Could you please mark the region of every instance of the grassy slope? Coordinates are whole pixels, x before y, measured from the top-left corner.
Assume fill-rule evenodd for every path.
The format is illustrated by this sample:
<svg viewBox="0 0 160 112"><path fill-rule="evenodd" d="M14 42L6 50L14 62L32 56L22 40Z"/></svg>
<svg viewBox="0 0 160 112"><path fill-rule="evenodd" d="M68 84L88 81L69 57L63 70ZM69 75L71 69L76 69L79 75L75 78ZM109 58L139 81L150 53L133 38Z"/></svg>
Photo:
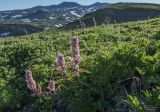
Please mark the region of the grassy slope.
<svg viewBox="0 0 160 112"><path fill-rule="evenodd" d="M144 20L149 18L153 18L158 17L160 16L160 5L158 4L148 4L140 3L142 4L130 3L118 3L111 6L111 7L98 10L92 13L90 13L81 18L81 19L74 22L72 22L66 25L66 28L73 28L90 27L95 25L93 18L95 19L97 25L100 25L104 23L118 23L131 21Z"/></svg>
<svg viewBox="0 0 160 112"><path fill-rule="evenodd" d="M24 71L30 68L33 72L33 76L39 85L40 85L44 88L48 83L50 79L54 78L57 82L57 86L59 89L60 96L66 101L69 106L70 111L75 112L102 112L113 108L118 109L122 109L121 103L125 100L131 103L126 103L123 106L128 104L128 108L133 107L138 111L145 108L142 102L146 105L160 106L158 85L160 81L159 63L160 49L160 18L150 20L113 25L104 25L96 27L65 32L61 31L49 31L16 38L0 39L0 105L0 111L21 110L24 106L27 107L28 111L36 111L49 112L54 109L58 110L53 101L55 96L44 96L35 98L30 96L30 91L27 89L24 76ZM73 36L78 36L80 41L80 48L82 59L80 66L81 76L78 81L71 68L69 57L70 55L70 38ZM148 92L154 93L153 97L149 95L138 94L135 89L129 90L132 87L127 87L125 81L123 85L120 82L136 76L140 77L142 88L135 86L143 92L149 87L153 88L153 83L155 90L150 91ZM68 68L67 73L67 77L56 72L55 67L55 58L58 52L64 53L66 59L66 63ZM86 87L79 82L85 83L89 86ZM126 92L131 96L127 97ZM124 89L125 86L128 90ZM135 96L134 98L130 97Z"/></svg>

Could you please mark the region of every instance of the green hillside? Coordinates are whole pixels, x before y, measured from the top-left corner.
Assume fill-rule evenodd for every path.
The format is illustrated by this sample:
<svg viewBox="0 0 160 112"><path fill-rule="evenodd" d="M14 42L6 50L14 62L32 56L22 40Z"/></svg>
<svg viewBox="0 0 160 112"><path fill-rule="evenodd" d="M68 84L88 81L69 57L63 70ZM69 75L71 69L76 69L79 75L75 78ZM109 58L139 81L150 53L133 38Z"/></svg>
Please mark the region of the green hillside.
<svg viewBox="0 0 160 112"><path fill-rule="evenodd" d="M112 23L121 23L131 21L145 20L149 18L155 18L160 16L160 4L154 4L136 3L116 3L118 4L114 4L110 7L102 9L100 9L94 12L90 13L86 15L80 19L74 22L72 22L66 25L64 28L76 28L89 27L97 25Z"/></svg>
<svg viewBox="0 0 160 112"><path fill-rule="evenodd" d="M48 31L20 37L4 38L0 38L0 112L122 112L127 111L134 112L142 112L147 111L148 108L158 112L160 111L160 38L160 18L151 19L151 20L118 24L114 24L103 25L95 27L69 31ZM31 69L34 78L38 85L42 87L43 92L52 78L56 81L56 93L46 93L35 96L33 96L31 92L27 87L25 79L25 70ZM80 77L76 76L72 68L70 60L71 55L70 44L72 36L76 36L79 38L81 61L79 65L80 71ZM58 73L56 67L55 60L58 53L64 53L66 64L66 74Z"/></svg>
<svg viewBox="0 0 160 112"><path fill-rule="evenodd" d="M37 32L43 31L43 28L36 27L28 24L0 24L0 37L15 36L20 35L24 35ZM8 33L8 35L5 35L5 33Z"/></svg>

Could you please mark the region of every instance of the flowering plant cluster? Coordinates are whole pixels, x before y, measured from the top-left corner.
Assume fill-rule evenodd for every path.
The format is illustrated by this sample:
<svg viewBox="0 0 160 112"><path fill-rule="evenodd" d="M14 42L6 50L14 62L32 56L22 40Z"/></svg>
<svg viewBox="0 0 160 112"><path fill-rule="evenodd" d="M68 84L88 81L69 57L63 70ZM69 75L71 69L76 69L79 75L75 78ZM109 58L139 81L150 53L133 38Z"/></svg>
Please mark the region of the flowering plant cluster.
<svg viewBox="0 0 160 112"><path fill-rule="evenodd" d="M76 75L79 76L80 71L79 68L80 59L81 57L80 58L79 42L77 37L73 37L71 40L71 61L73 69ZM35 80L33 78L31 70L26 70L25 79L26 77L27 86L34 95L38 95L42 93L46 93L46 91L42 92L42 91L41 87L38 87ZM66 70L65 59L64 55L61 53L60 52L57 56L56 61L56 70L61 73L65 73L66 75ZM56 92L56 80L55 82L53 78L49 83L47 89L48 90L47 93L50 92Z"/></svg>
<svg viewBox="0 0 160 112"><path fill-rule="evenodd" d="M30 70L26 70L25 76L27 84L27 87L31 90L33 94L40 94L42 91L40 87L38 89L36 82L33 78L32 73Z"/></svg>
<svg viewBox="0 0 160 112"><path fill-rule="evenodd" d="M27 84L28 89L29 88L33 95L39 95L46 92L47 91L42 92L42 90L40 86L37 86L36 82L33 78L31 70L26 70L25 76ZM50 80L50 81L47 88L48 92L55 92L56 91L55 88L55 84L56 84L54 80Z"/></svg>

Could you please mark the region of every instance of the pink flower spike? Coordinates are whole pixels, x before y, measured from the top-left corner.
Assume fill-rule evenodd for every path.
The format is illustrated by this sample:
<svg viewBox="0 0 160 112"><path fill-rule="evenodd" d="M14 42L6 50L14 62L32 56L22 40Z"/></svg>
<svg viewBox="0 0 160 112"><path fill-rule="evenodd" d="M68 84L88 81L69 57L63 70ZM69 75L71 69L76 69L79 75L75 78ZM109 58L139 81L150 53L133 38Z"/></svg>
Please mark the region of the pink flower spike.
<svg viewBox="0 0 160 112"><path fill-rule="evenodd" d="M54 92L55 92L56 88L55 90L55 86L56 82L54 80L50 80L49 84L47 88L49 91Z"/></svg>
<svg viewBox="0 0 160 112"><path fill-rule="evenodd" d="M25 76L27 84L27 86L30 90L30 92L31 90L33 94L37 94L41 93L41 90L38 88L37 87L36 83L32 76L32 72L30 70L26 70Z"/></svg>
<svg viewBox="0 0 160 112"><path fill-rule="evenodd" d="M32 72L30 70L26 70L25 77L27 79L33 78L32 77Z"/></svg>
<svg viewBox="0 0 160 112"><path fill-rule="evenodd" d="M56 62L58 71L66 73L64 72L66 72L65 63L64 55L60 53L59 53L56 59Z"/></svg>
<svg viewBox="0 0 160 112"><path fill-rule="evenodd" d="M71 40L71 44L74 46L77 46L75 45L79 44L78 38L77 37L73 37Z"/></svg>
<svg viewBox="0 0 160 112"><path fill-rule="evenodd" d="M79 47L79 42L77 37L73 37L71 40L71 45L72 59L72 65L74 70L77 76L78 74L79 76L79 71L80 73L79 69L80 57L81 59Z"/></svg>
<svg viewBox="0 0 160 112"><path fill-rule="evenodd" d="M72 58L76 59L74 60L79 62L80 55L79 46L79 42L77 37L73 37L71 40L71 44Z"/></svg>

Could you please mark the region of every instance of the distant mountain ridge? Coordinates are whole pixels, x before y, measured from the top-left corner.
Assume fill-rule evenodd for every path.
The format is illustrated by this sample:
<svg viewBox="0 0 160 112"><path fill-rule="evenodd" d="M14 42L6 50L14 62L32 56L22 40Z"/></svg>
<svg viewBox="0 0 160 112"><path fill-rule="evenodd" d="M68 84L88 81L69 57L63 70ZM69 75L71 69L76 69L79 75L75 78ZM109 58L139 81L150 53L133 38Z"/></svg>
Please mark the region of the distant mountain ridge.
<svg viewBox="0 0 160 112"><path fill-rule="evenodd" d="M22 27L22 30L18 30L20 31L19 35L20 34L25 34L23 33L20 32L23 31L27 29L24 29L24 27L27 23L29 26L33 26L33 29L38 29L37 31L42 31L38 28L43 29L48 29L60 27L66 24L74 21L82 17L88 13L93 12L99 9L106 8L104 7L108 7L112 4L106 3L98 3L100 2L90 5L81 5L77 3L73 2L63 2L57 5L43 6L38 6L27 9L16 10L0 11L0 26L1 24L4 26L8 29L12 29L11 32L12 32L14 27L14 23L16 27L19 23L19 27ZM1 35L2 34L7 34L4 29L0 29L0 37ZM10 32L10 36L14 35L15 30L13 33L11 33ZM9 27L13 27L13 28L9 28ZM18 34L17 32L16 35L18 35ZM30 30L27 31L30 32ZM11 25L8 24L13 24ZM6 23L6 27L5 25Z"/></svg>
<svg viewBox="0 0 160 112"><path fill-rule="evenodd" d="M57 8L65 8L76 7L80 7L81 5L77 3L73 2L63 2L59 4L58 3Z"/></svg>
<svg viewBox="0 0 160 112"><path fill-rule="evenodd" d="M94 21L95 23L96 21L96 25L106 24L111 23L118 23L131 21L135 21L144 20L144 19L160 17L160 4L156 4L140 3L116 3L118 4L114 4L109 7L102 9L96 10L98 11L92 12L86 15L80 19L70 23L65 26L64 28L75 28L90 27L95 25Z"/></svg>
<svg viewBox="0 0 160 112"><path fill-rule="evenodd" d="M37 6L32 8L19 10L7 11L0 11L0 25L4 27L0 29L0 37L5 34L9 34L9 36L15 35L13 36L19 35L42 31L42 30L54 28L71 29L87 27L91 27L97 25L112 23L119 23L123 22L136 21L152 18L160 17L160 4L138 3L120 3L112 4L96 2L96 3L89 5L81 5L77 3L73 2L63 2L57 5L43 6ZM17 25L19 28L19 34L16 30ZM24 27L28 25L27 29ZM5 29L8 29L6 33ZM12 29L10 33L9 29ZM29 30L29 28L31 29L33 30ZM26 32L28 33L23 33Z"/></svg>
<svg viewBox="0 0 160 112"><path fill-rule="evenodd" d="M13 20L30 19L32 21L34 20L32 19L40 19L42 18L38 16L42 16L39 14L45 15L47 15L46 18L44 16L42 19L52 19L52 21L57 19L59 20L63 20L58 22L60 24L65 24L80 18L81 17L82 17L86 14L97 10L103 8L110 6L112 4L106 3L100 3L98 2L94 4L90 5L81 5L77 3L73 2L63 2L57 5L43 6L37 6L32 8L19 10L18 10L0 11L0 20ZM32 14L35 14L34 18L32 16L33 16ZM48 17L49 15L50 17L50 18ZM40 13L38 14L36 13ZM30 16L31 14L31 17ZM57 21L56 22L57 24Z"/></svg>

